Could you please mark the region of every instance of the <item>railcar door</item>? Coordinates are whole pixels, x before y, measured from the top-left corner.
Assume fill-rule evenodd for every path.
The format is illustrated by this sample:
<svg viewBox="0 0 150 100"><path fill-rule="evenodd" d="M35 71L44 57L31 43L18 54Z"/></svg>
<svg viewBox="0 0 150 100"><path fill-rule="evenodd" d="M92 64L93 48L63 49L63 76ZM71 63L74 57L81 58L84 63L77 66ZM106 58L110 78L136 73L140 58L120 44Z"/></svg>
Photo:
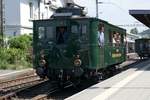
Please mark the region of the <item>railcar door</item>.
<svg viewBox="0 0 150 100"><path fill-rule="evenodd" d="M97 34L98 34L98 31L100 31L101 29L99 29L103 27L103 36L102 36L102 33L100 33L101 35L99 36L99 35L97 35L97 38L98 38L98 49L99 49L99 68L102 68L106 66L104 64L105 61L104 61L104 48L105 48L105 45L106 43L105 42L107 41L105 40L105 34L108 34L106 32L107 27L106 27L105 23L101 22L98 23L98 30L97 30ZM99 43L99 39L101 39L101 41L103 41L103 43ZM99 25L100 23L102 24L102 26ZM103 40L102 40L103 39Z"/></svg>
<svg viewBox="0 0 150 100"><path fill-rule="evenodd" d="M101 45L101 41L100 38L102 37L97 37L99 36L98 33L98 26L100 22L99 20L94 20L94 19L90 22L90 26L89 39L90 37L89 42L90 56L90 64L89 68L92 69L99 69L103 67L104 67L104 41ZM102 36L103 40L104 38Z"/></svg>
<svg viewBox="0 0 150 100"><path fill-rule="evenodd" d="M80 60L81 58L82 64L81 66L84 67L88 67L89 65L89 51L88 47L89 39L88 35L89 31L88 26L89 28L89 20L85 19L73 19L70 21L71 31L71 36L72 34L71 41L73 42L69 42L74 44L72 45L74 49L75 50L72 50L75 57L76 59L76 56L79 56Z"/></svg>

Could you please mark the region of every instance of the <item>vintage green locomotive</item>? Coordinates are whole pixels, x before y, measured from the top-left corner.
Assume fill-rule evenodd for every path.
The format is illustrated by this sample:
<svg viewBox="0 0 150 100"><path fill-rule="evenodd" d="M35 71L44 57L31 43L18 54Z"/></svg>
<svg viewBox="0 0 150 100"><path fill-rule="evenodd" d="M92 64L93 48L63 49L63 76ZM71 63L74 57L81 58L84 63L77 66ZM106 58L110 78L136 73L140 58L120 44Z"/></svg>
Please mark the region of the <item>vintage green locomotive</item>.
<svg viewBox="0 0 150 100"><path fill-rule="evenodd" d="M34 28L33 29L34 32L33 37L33 48L34 58L33 63L37 73L41 77L47 77L51 80L64 82L69 81L74 82L79 79L83 78L88 79L97 79L102 78L109 72L115 71L115 65L119 64L125 61L126 55L124 39L125 38L126 30L125 30L100 19L85 16L81 7L66 7L57 9L55 14L49 19L38 20L34 20L33 23ZM103 44L99 46L98 33L99 26L103 24L104 30Z"/></svg>

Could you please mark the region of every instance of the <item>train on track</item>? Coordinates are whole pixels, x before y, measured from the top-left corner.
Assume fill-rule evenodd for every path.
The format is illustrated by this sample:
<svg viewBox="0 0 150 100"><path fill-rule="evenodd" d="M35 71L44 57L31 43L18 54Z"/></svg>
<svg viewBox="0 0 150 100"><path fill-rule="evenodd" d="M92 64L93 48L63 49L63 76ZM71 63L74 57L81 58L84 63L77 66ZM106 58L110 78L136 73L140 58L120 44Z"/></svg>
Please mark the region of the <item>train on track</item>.
<svg viewBox="0 0 150 100"><path fill-rule="evenodd" d="M68 6L63 8L58 8L54 14L52 15L50 19L36 20L33 21L33 48L34 60L33 58L34 67L38 75L43 78L46 77L53 81L58 81L59 83L63 83L67 81L77 84L81 79L85 79L96 80L101 79L109 74L113 73L116 69L115 65L118 65L126 60L126 49L124 39L126 34L126 30L111 24L103 20L96 18L86 16L83 11L84 8L73 4L68 4Z"/></svg>
<svg viewBox="0 0 150 100"><path fill-rule="evenodd" d="M141 59L147 57L149 58L150 56L150 39L146 38L142 38L140 39L136 39L135 42L135 52L137 52L137 53Z"/></svg>

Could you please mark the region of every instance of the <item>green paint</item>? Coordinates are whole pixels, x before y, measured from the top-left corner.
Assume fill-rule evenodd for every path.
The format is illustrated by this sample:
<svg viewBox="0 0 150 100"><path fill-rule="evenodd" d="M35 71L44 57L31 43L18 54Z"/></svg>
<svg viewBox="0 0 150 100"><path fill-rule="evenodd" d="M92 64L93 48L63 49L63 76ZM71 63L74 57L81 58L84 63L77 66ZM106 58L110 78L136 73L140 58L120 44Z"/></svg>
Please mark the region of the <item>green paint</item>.
<svg viewBox="0 0 150 100"><path fill-rule="evenodd" d="M84 68L93 69L97 69L104 68L110 65L120 63L124 61L125 61L125 47L123 42L120 47L118 47L111 45L109 38L110 38L109 32L114 31L120 32L123 37L125 34L125 30L122 29L108 23L104 21L96 19L96 18L73 18L71 19L58 19L48 20L34 21L34 43L33 41L34 53L35 57L34 62L34 66L38 66L40 55L41 50L44 50L45 55L50 68L72 68L74 67L73 63L77 54L80 55L80 58L82 62L82 67ZM56 44L56 27L58 27L59 26L66 26L69 34L68 44L67 42L64 46L60 46ZM39 36L38 27L42 27L40 26L44 27L53 26L53 33L50 34L54 34L54 38L50 40L45 39L41 40L38 39ZM97 35L98 26L99 22L103 22L105 27L105 33L104 31L105 40L105 44L102 48L98 46ZM71 30L73 25L78 27L77 28L78 32L74 34ZM111 57L113 56L111 55L116 53L120 53L122 55L119 57ZM83 35L83 29L81 29L82 24L83 25L87 26L86 27L85 33ZM52 43L50 44L46 43L46 41L48 41ZM46 34L46 31L43 32Z"/></svg>

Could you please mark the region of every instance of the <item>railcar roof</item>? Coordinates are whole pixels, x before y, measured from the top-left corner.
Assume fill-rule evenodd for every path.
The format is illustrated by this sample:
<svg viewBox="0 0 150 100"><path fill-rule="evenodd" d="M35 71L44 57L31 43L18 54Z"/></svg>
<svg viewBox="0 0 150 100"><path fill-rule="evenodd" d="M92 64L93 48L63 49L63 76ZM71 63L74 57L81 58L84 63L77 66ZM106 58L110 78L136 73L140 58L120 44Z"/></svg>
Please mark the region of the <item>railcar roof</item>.
<svg viewBox="0 0 150 100"><path fill-rule="evenodd" d="M78 16L75 16L71 17L67 17L55 18L44 19L34 20L32 21L44 21L49 20L62 19L95 19L99 20L97 18L93 17L84 16L80 17ZM103 19L102 21L104 21ZM106 22L106 21L105 20L105 22Z"/></svg>
<svg viewBox="0 0 150 100"><path fill-rule="evenodd" d="M108 22L101 19L95 18L96 17L83 16L82 17L76 16L72 16L74 17L69 17L70 19L83 20L89 19L94 20L98 20L108 24L112 26L123 30L126 31L126 30L122 28L112 24ZM44 21L55 20L56 18L48 18L50 19L46 19L34 20L32 21ZM69 19L67 18L57 18L59 19Z"/></svg>

